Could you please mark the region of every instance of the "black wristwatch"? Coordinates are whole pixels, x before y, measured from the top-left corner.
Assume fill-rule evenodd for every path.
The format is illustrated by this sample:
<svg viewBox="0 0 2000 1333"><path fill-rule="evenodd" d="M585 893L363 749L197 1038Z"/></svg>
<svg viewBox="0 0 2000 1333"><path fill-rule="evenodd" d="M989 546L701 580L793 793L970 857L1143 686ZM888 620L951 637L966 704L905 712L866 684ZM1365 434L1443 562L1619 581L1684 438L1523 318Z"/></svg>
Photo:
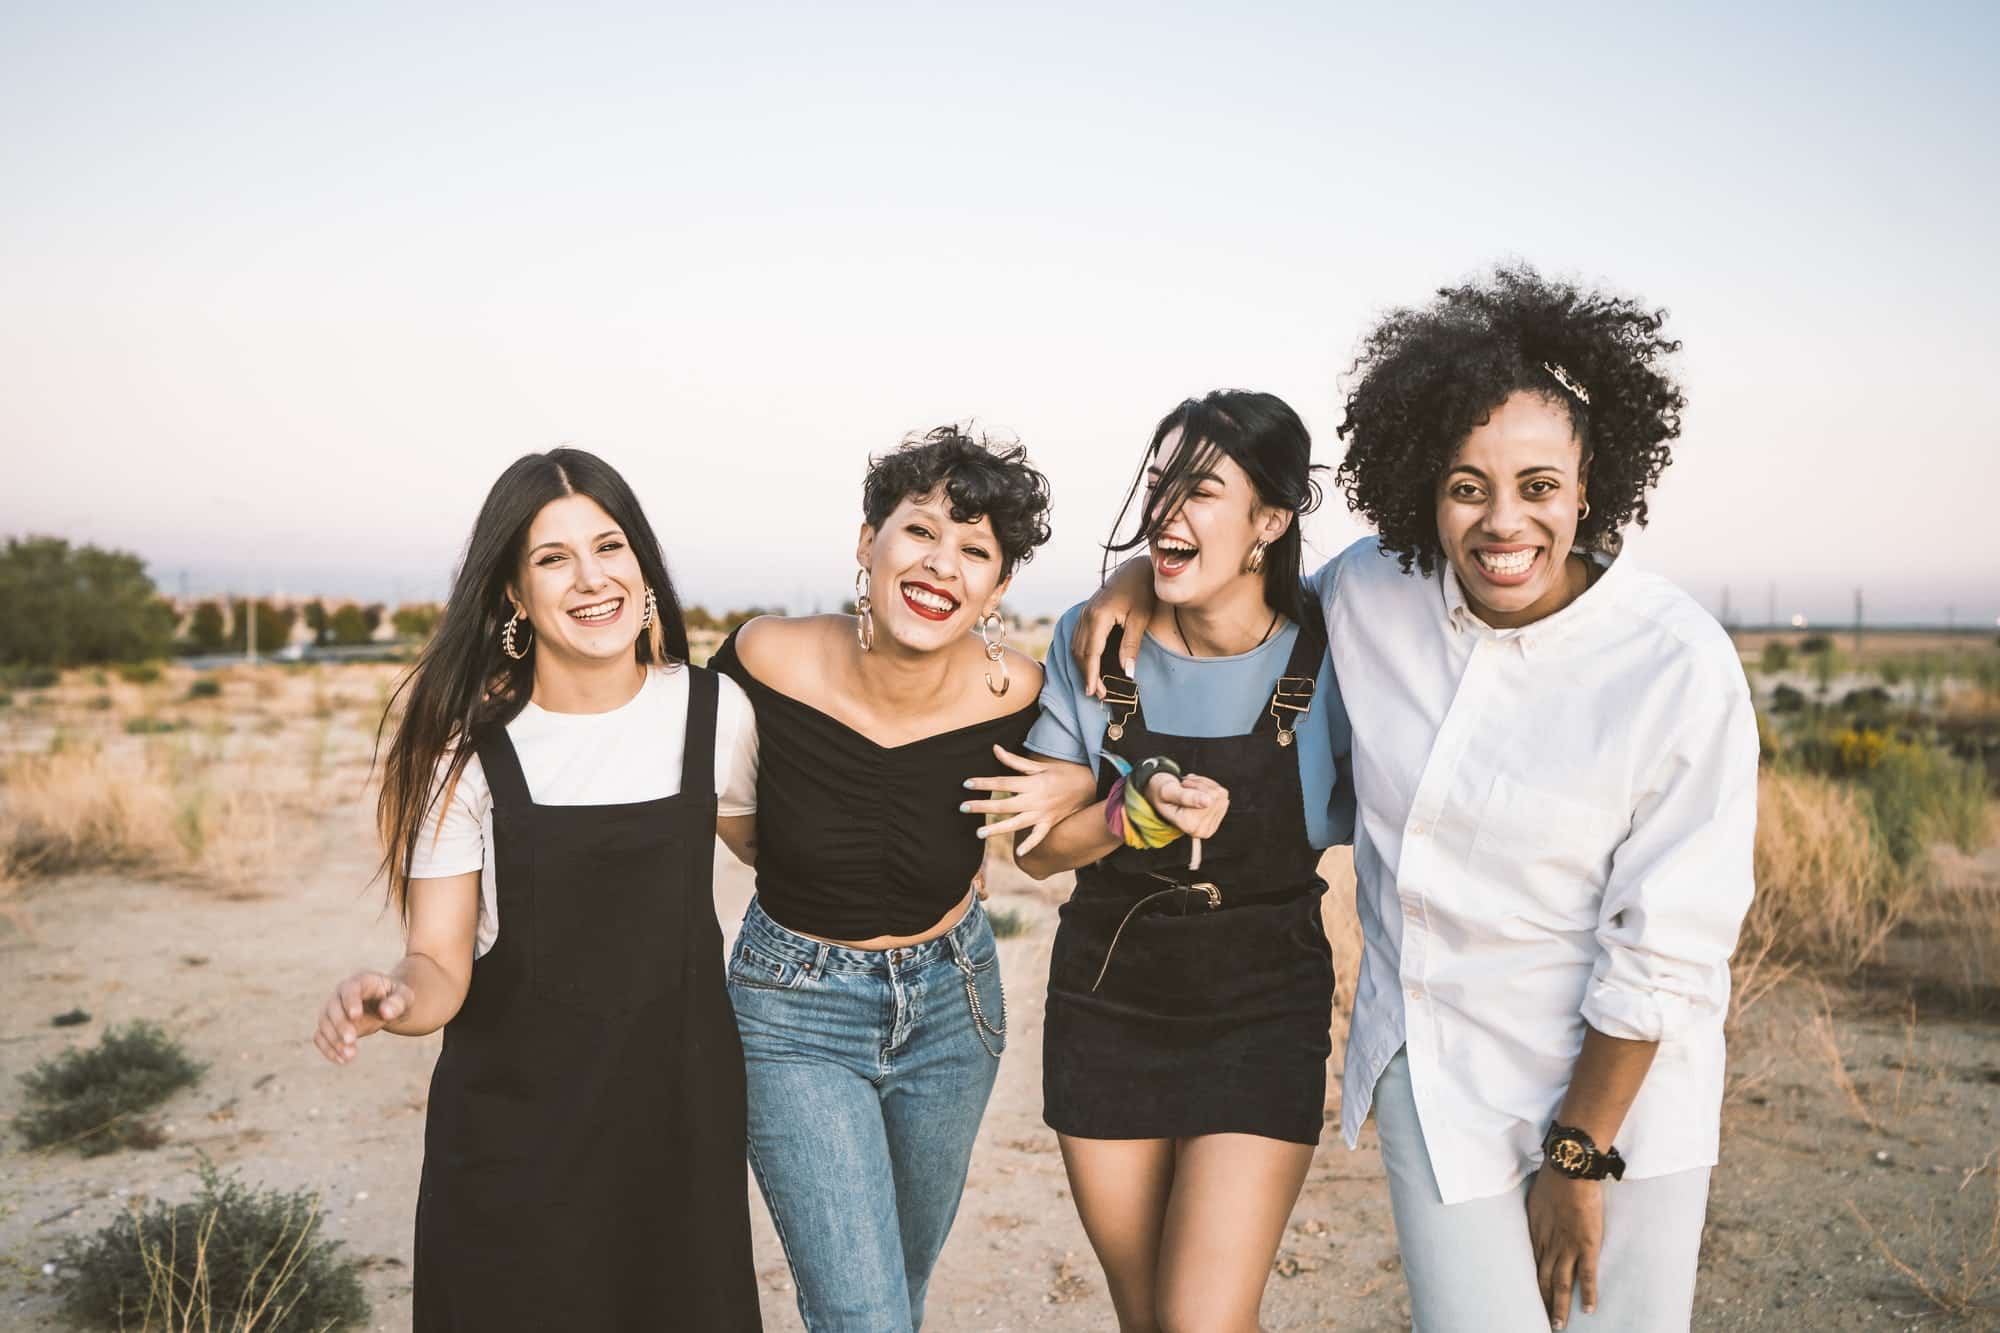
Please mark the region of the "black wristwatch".
<svg viewBox="0 0 2000 1333"><path fill-rule="evenodd" d="M1591 1137L1582 1130L1552 1122L1542 1142L1545 1164L1565 1176L1583 1180L1622 1179L1626 1164L1615 1148L1599 1151Z"/></svg>

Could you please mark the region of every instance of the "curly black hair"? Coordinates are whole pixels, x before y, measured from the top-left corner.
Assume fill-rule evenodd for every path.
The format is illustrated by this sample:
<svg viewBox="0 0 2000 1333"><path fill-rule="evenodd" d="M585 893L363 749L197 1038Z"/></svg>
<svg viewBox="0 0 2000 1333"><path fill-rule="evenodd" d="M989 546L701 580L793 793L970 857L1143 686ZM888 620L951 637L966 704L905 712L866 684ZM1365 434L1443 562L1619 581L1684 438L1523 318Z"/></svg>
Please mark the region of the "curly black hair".
<svg viewBox="0 0 2000 1333"><path fill-rule="evenodd" d="M1366 335L1350 373L1357 373L1338 434L1349 446L1336 474L1351 509L1369 518L1404 569L1435 573L1443 557L1436 521L1437 490L1464 440L1516 391L1534 392L1567 410L1587 464L1588 515L1579 522L1577 541L1587 547L1615 547L1620 528L1648 522L1647 493L1671 461L1670 441L1679 437L1685 399L1678 384L1659 363L1682 345L1660 334L1668 313L1627 298L1544 278L1526 265L1502 265L1482 280L1442 289L1425 309L1393 309ZM1561 367L1568 383L1547 367Z"/></svg>
<svg viewBox="0 0 2000 1333"><path fill-rule="evenodd" d="M996 444L983 436L974 437L955 426L940 426L920 435L910 436L896 449L872 459L864 482L863 507L865 522L878 530L902 500L933 495L942 487L954 521L966 523L988 516L1002 552L1002 578L1010 576L1017 564L1027 561L1052 534L1047 519L1051 498L1047 477L1028 463L1025 449L1018 444Z"/></svg>

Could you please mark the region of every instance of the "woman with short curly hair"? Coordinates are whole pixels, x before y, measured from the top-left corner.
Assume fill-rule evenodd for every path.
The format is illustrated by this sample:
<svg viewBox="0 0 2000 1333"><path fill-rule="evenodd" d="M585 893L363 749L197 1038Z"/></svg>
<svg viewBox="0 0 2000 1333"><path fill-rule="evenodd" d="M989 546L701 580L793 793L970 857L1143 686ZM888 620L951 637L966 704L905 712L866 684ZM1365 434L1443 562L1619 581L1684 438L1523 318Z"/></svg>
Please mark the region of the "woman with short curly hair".
<svg viewBox="0 0 2000 1333"><path fill-rule="evenodd" d="M1687 1329L1709 1178L1717 1153L1731 950L1750 900L1758 744L1749 691L1731 640L1691 597L1618 554L1621 527L1648 519L1647 494L1669 461L1685 399L1663 363L1680 345L1663 335L1664 311L1512 267L1384 316L1364 340L1340 433L1349 446L1338 476L1351 505L1379 528L1313 576L1354 738L1357 898L1365 945L1344 1068L1343 1129L1350 1146L1374 1106L1416 1329ZM1116 620L1108 597L1097 641Z"/></svg>
<svg viewBox="0 0 2000 1333"><path fill-rule="evenodd" d="M1008 1036L995 936L972 887L985 835L1052 821L1033 812L1036 790L1065 792L1059 776L1014 775L1010 796L969 804L963 782L1020 747L1035 716L1041 668L1001 643L1000 602L1014 573L1048 537L1048 485L1018 446L996 447L946 426L872 461L864 484L854 614L751 620L723 645L713 664L746 690L758 713L756 893L728 962L728 986L747 1063L749 1157L793 1272L799 1309L808 1329L913 1333L922 1323L927 1283L957 1209L973 1144ZM1081 790L1051 798L1062 815L1087 798ZM987 811L1014 817L981 827Z"/></svg>

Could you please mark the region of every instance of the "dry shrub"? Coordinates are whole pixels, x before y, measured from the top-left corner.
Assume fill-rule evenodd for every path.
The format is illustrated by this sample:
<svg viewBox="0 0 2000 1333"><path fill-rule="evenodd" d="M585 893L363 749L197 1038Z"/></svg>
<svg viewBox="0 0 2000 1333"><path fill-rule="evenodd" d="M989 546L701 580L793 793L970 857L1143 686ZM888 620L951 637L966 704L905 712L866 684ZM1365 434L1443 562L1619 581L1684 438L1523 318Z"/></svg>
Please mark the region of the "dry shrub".
<svg viewBox="0 0 2000 1333"><path fill-rule="evenodd" d="M1768 770L1760 775L1755 857L1756 895L1744 925L1737 956L1738 984L1746 992L1768 981L1758 973L1808 961L1850 974L1872 958L1918 900L1930 875L1924 865L1899 866L1883 847L1861 798L1852 788L1832 779L1805 773Z"/></svg>
<svg viewBox="0 0 2000 1333"><path fill-rule="evenodd" d="M1978 1176L1990 1173L1983 1167L1967 1174L1955 1198L1931 1199L1922 1218L1911 1213L1904 1231L1915 1233L1900 1252L1850 1199L1846 1208L1862 1226L1883 1258L1917 1290L1932 1308L1928 1311L1895 1311L1898 1319L1935 1313L1964 1317L2000 1315L2000 1178L1993 1181L1991 1209L1980 1207L1970 1187Z"/></svg>
<svg viewBox="0 0 2000 1333"><path fill-rule="evenodd" d="M66 747L47 754L14 756L0 763L0 875L18 881L93 869L144 869L190 872L232 883L245 883L273 869L279 859L278 815L273 798L254 770L234 770L180 747L112 757L99 747Z"/></svg>

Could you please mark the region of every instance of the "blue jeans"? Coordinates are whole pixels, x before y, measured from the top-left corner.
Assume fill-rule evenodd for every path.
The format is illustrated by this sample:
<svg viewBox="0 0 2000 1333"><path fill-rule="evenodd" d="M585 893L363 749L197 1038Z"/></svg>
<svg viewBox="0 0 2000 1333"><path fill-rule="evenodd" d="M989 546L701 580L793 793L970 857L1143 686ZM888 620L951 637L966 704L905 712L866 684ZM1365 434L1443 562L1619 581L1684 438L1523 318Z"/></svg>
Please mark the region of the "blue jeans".
<svg viewBox="0 0 2000 1333"><path fill-rule="evenodd" d="M748 1080L748 1149L750 1161L793 1272L801 1318L813 1333L912 1333L921 1326L927 1282L956 1214L979 1125L995 1081L1006 1034L997 947L984 909L976 900L958 924L936 940L900 950L865 951L828 945L788 931L770 919L753 898L730 956L728 986L744 1048Z"/></svg>

